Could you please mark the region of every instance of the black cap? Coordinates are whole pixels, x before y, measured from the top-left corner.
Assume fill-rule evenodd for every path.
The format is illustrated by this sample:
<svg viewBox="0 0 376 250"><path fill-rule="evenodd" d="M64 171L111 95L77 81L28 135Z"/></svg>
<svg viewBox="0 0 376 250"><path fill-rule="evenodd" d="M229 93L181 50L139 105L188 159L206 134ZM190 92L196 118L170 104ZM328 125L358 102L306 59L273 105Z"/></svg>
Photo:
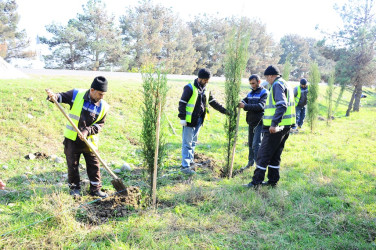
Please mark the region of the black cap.
<svg viewBox="0 0 376 250"><path fill-rule="evenodd" d="M201 69L200 69L198 73L198 78L203 79L209 79L211 76L211 74L209 70L205 68Z"/></svg>
<svg viewBox="0 0 376 250"><path fill-rule="evenodd" d="M304 78L303 77L300 81L300 84L305 85L307 84L307 80Z"/></svg>
<svg viewBox="0 0 376 250"><path fill-rule="evenodd" d="M96 76L98 77L95 77L91 85L91 89L92 88L99 91L106 92L107 92L107 87L108 83L105 77L101 76Z"/></svg>
<svg viewBox="0 0 376 250"><path fill-rule="evenodd" d="M265 77L267 75L280 75L280 71L279 70L276 66L272 65L268 66L264 73Z"/></svg>

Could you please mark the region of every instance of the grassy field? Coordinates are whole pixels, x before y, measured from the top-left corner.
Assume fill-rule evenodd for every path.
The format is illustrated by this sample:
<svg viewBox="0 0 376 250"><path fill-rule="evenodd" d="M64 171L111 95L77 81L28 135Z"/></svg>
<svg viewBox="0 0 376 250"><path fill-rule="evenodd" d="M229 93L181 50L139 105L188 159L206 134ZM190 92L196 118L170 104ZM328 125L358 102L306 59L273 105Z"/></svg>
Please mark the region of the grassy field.
<svg viewBox="0 0 376 250"><path fill-rule="evenodd" d="M89 87L92 79L87 77L71 77L34 76L25 80L0 80L1 90L0 128L2 132L0 139L0 178L6 181L8 192L0 192L0 249L38 248L91 249L143 249L147 248L170 249L198 248L213 249L376 249L376 133L373 126L376 122L376 90L366 89L368 97L362 100L361 111L344 118L350 94L346 92L330 125L323 121L318 121L315 131L311 134L306 123L298 134L291 135L282 156L281 179L277 189L261 188L257 191L245 189L241 185L250 182L254 168L246 171L231 180L220 178L217 172L202 167L192 179L179 173L181 138L181 129L177 115L177 109L183 86L189 81L175 80L168 83L170 87L165 114L177 132L175 136L165 119L164 131L167 136L168 155L162 166L158 183L158 209L152 209L145 206L130 213L127 217L114 218L104 224L87 223L81 207L94 199L85 195L82 200L75 200L69 196L66 181L66 164L45 159L27 160L24 155L39 152L64 158L62 141L65 119L54 105L46 101L45 88L50 87L56 92ZM126 185L138 186L142 191L144 205L149 191L148 175L143 171L139 140L141 129L142 85L139 80L108 78L110 85L105 99L112 106L104 130L101 135L100 154L114 168L119 168L125 161L132 165L134 171L120 174ZM212 110L210 120L201 130L196 151L213 160L219 168L224 165L224 116ZM247 126L244 112L242 112L234 169L238 169L247 163ZM224 82L212 82L208 85L218 100L224 104ZM321 86L319 99L321 116L325 117L326 108L325 95L325 86ZM113 192L110 176L103 171L103 183L108 192ZM243 97L250 90L244 82L241 89ZM81 169L81 174L85 179L85 171Z"/></svg>

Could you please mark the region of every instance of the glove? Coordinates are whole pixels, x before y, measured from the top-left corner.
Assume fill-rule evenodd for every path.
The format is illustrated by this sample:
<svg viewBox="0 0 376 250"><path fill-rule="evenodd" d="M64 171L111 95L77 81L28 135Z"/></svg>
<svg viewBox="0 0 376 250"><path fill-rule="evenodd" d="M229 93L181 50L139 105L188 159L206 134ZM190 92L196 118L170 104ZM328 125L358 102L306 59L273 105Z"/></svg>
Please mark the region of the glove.
<svg viewBox="0 0 376 250"><path fill-rule="evenodd" d="M186 120L180 120L180 124L183 126L187 126L187 124Z"/></svg>

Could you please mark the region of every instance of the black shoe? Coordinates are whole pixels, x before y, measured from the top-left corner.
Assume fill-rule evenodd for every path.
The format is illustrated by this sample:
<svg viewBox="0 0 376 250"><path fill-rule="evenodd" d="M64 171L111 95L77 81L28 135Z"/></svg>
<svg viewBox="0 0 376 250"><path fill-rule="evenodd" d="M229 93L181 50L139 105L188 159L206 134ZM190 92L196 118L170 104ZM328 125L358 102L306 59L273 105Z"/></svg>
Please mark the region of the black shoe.
<svg viewBox="0 0 376 250"><path fill-rule="evenodd" d="M90 195L93 196L97 196L101 198L105 198L108 197L108 194L99 190L95 191L90 191Z"/></svg>
<svg viewBox="0 0 376 250"><path fill-rule="evenodd" d="M244 187L256 189L259 187L259 184L254 184L251 182L247 184L242 185L244 186Z"/></svg>
<svg viewBox="0 0 376 250"><path fill-rule="evenodd" d="M267 181L264 181L260 184L263 186L269 186L274 188L275 186L276 188L277 183L275 183Z"/></svg>
<svg viewBox="0 0 376 250"><path fill-rule="evenodd" d="M71 189L70 191L70 195L77 197L80 197L81 195L80 193L80 189Z"/></svg>

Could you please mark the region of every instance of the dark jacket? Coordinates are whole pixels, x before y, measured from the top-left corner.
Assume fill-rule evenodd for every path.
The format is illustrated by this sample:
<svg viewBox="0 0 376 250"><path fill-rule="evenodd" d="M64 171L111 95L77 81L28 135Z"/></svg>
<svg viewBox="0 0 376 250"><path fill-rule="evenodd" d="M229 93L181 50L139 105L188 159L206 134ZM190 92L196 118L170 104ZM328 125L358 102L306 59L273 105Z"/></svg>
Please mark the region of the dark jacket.
<svg viewBox="0 0 376 250"><path fill-rule="evenodd" d="M195 127L197 124L198 118L201 117L205 120L206 97L205 93L206 87L203 88L198 82L198 79L194 79L194 85L198 90L198 95L192 115L191 123L187 123L187 126L191 127ZM178 110L179 112L178 117L182 120L186 120L186 106L193 93L192 88L188 85L186 85L183 90L183 93L179 102L179 106ZM226 113L226 109L214 99L210 92L209 94L209 104L215 109L224 114Z"/></svg>
<svg viewBox="0 0 376 250"><path fill-rule="evenodd" d="M271 88L276 105L276 110L271 123L272 126L275 127L281 122L283 116L287 109L287 95L288 91L287 86L285 86L280 80L279 82L280 77L278 77L274 82ZM269 126L263 126L263 128L262 132L268 132L269 130ZM287 127L291 127L289 126L284 126Z"/></svg>
<svg viewBox="0 0 376 250"><path fill-rule="evenodd" d="M296 97L298 93L298 89L296 88L300 88L301 90L301 95L297 106L303 107L306 106L307 102L308 87L304 88L301 88L301 86L298 86L294 88L294 97Z"/></svg>
<svg viewBox="0 0 376 250"><path fill-rule="evenodd" d="M247 123L251 126L255 126L261 124L262 124L262 118L264 114L264 111L267 97L269 92L267 90L260 86L260 87L248 93L247 97L242 100L242 101L245 105L244 107L244 111L247 111L246 118Z"/></svg>
<svg viewBox="0 0 376 250"><path fill-rule="evenodd" d="M88 90L83 97L84 101L88 105L84 105L84 106L80 115L78 126L77 126L80 131L86 130L88 133L88 135L98 134L104 125L107 114L105 114L103 118L99 121L93 125L90 125L99 117L99 112L95 112L91 107L96 106L100 106L100 101L95 103L90 99L89 90ZM73 103L73 97L74 89L63 93L58 93L57 100L60 104L61 103L69 104L71 110ZM82 144L85 148L84 142L77 138L76 142ZM87 106L90 108L85 108Z"/></svg>

